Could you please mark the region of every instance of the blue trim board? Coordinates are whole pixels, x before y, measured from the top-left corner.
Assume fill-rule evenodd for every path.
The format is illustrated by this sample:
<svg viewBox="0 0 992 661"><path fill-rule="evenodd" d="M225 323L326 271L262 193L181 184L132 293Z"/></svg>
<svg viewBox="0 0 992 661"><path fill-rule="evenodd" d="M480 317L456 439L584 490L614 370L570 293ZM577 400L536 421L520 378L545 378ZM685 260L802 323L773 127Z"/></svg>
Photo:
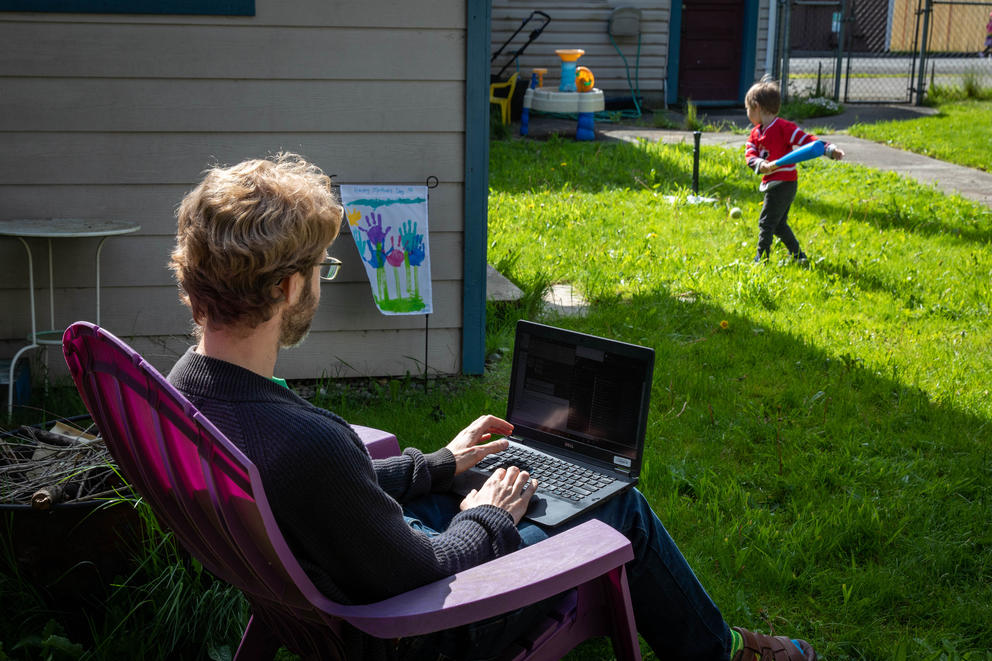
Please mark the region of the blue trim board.
<svg viewBox="0 0 992 661"><path fill-rule="evenodd" d="M666 74L666 104L672 105L677 102L680 60L682 5L682 0L671 0L669 31L669 45L668 62Z"/></svg>
<svg viewBox="0 0 992 661"><path fill-rule="evenodd" d="M747 92L754 80L755 72L755 63L757 44L757 37L759 4L758 0L745 0L745 10L744 31L742 45L743 56L737 103L743 104Z"/></svg>
<svg viewBox="0 0 992 661"><path fill-rule="evenodd" d="M255 16L255 0L0 0L0 11L17 12L101 13L112 14L171 14Z"/></svg>
<svg viewBox="0 0 992 661"><path fill-rule="evenodd" d="M462 316L462 372L466 374L482 374L484 370L486 307L486 279L488 204L489 114L489 68L492 0L470 0L466 5L465 158L464 199L463 311Z"/></svg>

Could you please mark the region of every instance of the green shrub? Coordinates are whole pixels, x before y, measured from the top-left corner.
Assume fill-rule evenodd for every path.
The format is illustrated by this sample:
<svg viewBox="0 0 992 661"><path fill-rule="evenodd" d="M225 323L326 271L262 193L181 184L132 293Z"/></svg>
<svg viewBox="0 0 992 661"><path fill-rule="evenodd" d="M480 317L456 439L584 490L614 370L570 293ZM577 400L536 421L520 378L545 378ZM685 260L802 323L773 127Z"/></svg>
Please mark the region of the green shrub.
<svg viewBox="0 0 992 661"><path fill-rule="evenodd" d="M781 116L794 121L800 121L805 119L837 115L843 112L843 106L832 99L822 96L800 96L792 95L787 102L782 105L780 112Z"/></svg>

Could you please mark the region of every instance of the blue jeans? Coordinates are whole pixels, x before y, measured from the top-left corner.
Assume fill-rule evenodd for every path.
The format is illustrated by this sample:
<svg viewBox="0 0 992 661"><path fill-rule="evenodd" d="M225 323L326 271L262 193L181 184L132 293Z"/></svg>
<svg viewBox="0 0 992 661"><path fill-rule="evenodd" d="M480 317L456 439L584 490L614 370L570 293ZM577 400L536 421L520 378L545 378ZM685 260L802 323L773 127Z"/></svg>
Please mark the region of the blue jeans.
<svg viewBox="0 0 992 661"><path fill-rule="evenodd" d="M624 534L631 541L635 558L627 564L628 581L638 631L659 658L712 660L729 658L730 635L728 626L663 525L638 489L631 489L560 527L549 529L524 521L518 527L524 545L530 545L590 519L598 519ZM435 494L410 502L403 508L409 524L429 535L439 534L459 511L460 496L452 494Z"/></svg>

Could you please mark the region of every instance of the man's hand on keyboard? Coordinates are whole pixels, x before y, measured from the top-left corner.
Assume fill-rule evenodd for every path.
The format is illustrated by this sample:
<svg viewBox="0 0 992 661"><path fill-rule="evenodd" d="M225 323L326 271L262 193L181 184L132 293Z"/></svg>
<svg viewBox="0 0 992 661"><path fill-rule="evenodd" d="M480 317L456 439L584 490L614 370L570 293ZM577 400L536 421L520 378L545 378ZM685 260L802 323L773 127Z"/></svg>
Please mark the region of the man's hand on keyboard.
<svg viewBox="0 0 992 661"><path fill-rule="evenodd" d="M477 419L464 429L446 446L453 453L456 463L455 474L461 473L475 465L488 455L505 450L508 446L508 441L504 439L486 443L494 435L505 436L511 434L513 430L513 425L502 419L492 415L484 415Z"/></svg>
<svg viewBox="0 0 992 661"><path fill-rule="evenodd" d="M506 510L511 514L515 524L519 523L527 509L529 502L537 487L537 481L530 479L529 473L520 470L516 467L498 468L482 486L479 490L473 490L466 495L460 505L461 510L487 504L496 506Z"/></svg>

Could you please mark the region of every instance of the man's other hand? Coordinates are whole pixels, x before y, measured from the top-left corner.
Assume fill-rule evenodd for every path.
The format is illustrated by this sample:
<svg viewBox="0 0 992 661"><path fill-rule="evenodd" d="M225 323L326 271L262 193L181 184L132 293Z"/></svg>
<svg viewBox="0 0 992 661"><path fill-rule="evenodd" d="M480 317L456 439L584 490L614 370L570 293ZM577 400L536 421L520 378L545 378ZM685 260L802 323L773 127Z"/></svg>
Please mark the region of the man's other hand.
<svg viewBox="0 0 992 661"><path fill-rule="evenodd" d="M515 524L519 523L527 509L529 502L537 487L537 480L531 480L527 472L512 466L506 469L502 468L497 469L482 486L479 490L473 490L465 496L460 505L461 510L487 504L499 507L509 512L513 519Z"/></svg>
<svg viewBox="0 0 992 661"><path fill-rule="evenodd" d="M496 441L486 442L494 435L504 436L512 433L514 427L509 422L492 415L485 415L480 417L463 430L446 446L453 454L456 462L455 473L459 474L475 465L488 455L502 451L508 447L509 443L506 439L500 439Z"/></svg>

